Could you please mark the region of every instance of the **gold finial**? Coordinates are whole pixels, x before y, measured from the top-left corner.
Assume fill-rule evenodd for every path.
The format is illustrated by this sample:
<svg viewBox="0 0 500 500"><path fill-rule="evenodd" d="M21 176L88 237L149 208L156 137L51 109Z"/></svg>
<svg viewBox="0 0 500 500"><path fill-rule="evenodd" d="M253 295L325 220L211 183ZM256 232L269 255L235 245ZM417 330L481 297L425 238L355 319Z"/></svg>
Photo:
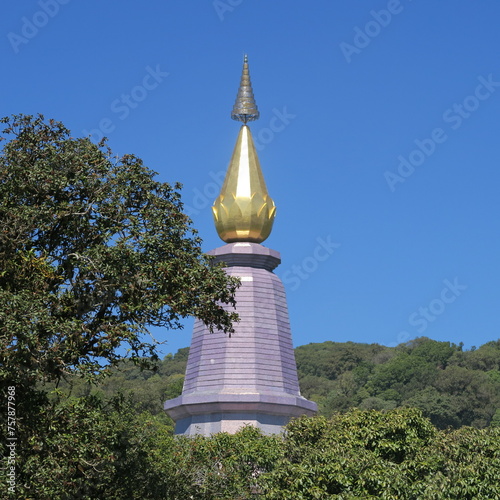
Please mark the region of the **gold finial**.
<svg viewBox="0 0 500 500"><path fill-rule="evenodd" d="M269 235L273 225L276 209L274 202L268 193L251 133L246 123L259 117L259 113L253 96L248 67L248 59L245 54L241 82L236 101L231 117L243 122L236 143L221 191L212 208L217 231L221 239L227 243L236 242L249 242L262 243Z"/></svg>
<svg viewBox="0 0 500 500"><path fill-rule="evenodd" d="M236 100L231 115L232 119L243 122L245 124L249 121L257 120L260 116L254 97L249 73L248 58L246 54L244 58L242 74L239 88Z"/></svg>
<svg viewBox="0 0 500 500"><path fill-rule="evenodd" d="M262 243L269 235L273 225L276 209L274 202L268 193L250 130L247 125L242 125L237 140L221 191L212 208L217 231L221 239L227 243L236 242L249 242Z"/></svg>

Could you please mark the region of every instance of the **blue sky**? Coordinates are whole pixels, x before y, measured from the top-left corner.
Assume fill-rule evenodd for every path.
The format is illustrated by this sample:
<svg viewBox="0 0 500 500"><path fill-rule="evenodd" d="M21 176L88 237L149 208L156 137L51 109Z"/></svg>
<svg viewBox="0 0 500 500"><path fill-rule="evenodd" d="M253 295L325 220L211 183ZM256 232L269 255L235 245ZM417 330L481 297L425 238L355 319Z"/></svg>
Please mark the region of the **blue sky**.
<svg viewBox="0 0 500 500"><path fill-rule="evenodd" d="M207 251L222 244L214 229L210 208L232 153L239 127L229 116L236 95L244 53L248 53L254 92L262 117L251 125L268 188L278 208L274 231L264 244L281 252L282 264L276 271L286 283L294 345L333 340L393 345L420 336L477 346L499 338L500 265L499 197L500 179L500 29L500 3L496 0L318 0L309 2L288 0L204 0L178 1L27 0L3 4L0 25L1 115L42 113L63 122L76 135L106 136L116 154L135 153L165 181L183 183L183 200ZM181 331L154 332L158 338L169 341L162 352L174 352L190 343L192 321Z"/></svg>

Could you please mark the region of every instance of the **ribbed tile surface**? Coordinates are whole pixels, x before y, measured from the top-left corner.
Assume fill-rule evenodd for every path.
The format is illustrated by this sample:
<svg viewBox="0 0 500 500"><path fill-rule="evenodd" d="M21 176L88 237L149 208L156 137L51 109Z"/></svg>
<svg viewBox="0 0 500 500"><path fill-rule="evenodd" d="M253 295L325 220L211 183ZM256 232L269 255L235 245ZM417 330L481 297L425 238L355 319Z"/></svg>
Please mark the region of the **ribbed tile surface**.
<svg viewBox="0 0 500 500"><path fill-rule="evenodd" d="M230 337L219 332L211 334L201 321L196 321L194 329L186 373L183 394L202 393L283 393L299 395L299 389L284 288L279 278L271 272L265 269L237 266L226 268L229 275L241 277L242 283L236 294L237 305L236 309L241 319L235 326L235 333Z"/></svg>
<svg viewBox="0 0 500 500"><path fill-rule="evenodd" d="M233 432L245 425L255 425L267 434L280 433L289 419L302 415L314 415L317 410L316 404L300 396L285 293L281 280L271 271L280 263L279 253L256 243L240 242L226 245L210 252L218 262L224 262L227 274L241 278L241 285L236 294L236 308L241 320L234 324L235 332L231 337L220 332L211 334L201 321L195 322L182 396L165 402L164 409L176 422L176 433L187 435L209 435L215 432Z"/></svg>

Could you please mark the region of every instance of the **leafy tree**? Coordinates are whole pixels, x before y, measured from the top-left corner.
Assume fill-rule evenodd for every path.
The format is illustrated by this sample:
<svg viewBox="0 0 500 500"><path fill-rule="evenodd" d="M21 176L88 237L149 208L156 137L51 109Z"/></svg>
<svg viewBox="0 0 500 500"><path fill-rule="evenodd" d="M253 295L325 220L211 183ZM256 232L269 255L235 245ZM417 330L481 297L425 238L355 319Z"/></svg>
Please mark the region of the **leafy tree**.
<svg viewBox="0 0 500 500"><path fill-rule="evenodd" d="M492 416L491 424L489 424L493 427L500 427L500 408L497 408L493 417Z"/></svg>
<svg viewBox="0 0 500 500"><path fill-rule="evenodd" d="M296 420L288 426L284 448L284 458L263 481L266 486L266 499L313 498L396 498L397 494L404 493L407 485L399 464L412 460L422 446L426 446L434 437L436 430L414 410L397 410L387 413L355 410L344 414L336 414L329 420L322 418L304 418Z"/></svg>
<svg viewBox="0 0 500 500"><path fill-rule="evenodd" d="M408 463L406 469L413 468L414 474L410 475L415 481L409 485L408 491L412 494L407 498L481 500L500 499L500 486L498 480L498 472L500 468L500 428L478 429L467 427L463 428L449 432L444 431L437 434L434 440L428 446L421 449L412 463Z"/></svg>
<svg viewBox="0 0 500 500"><path fill-rule="evenodd" d="M219 433L209 437L181 438L176 441L177 448L182 464L182 472L183 476L181 480L189 485L190 496L178 498L194 498L202 500L239 500L255 498L255 493L261 493L260 478L275 468L277 462L282 456L282 448L283 442L281 436L265 436L257 429L251 426L245 426L236 434Z"/></svg>
<svg viewBox="0 0 500 500"><path fill-rule="evenodd" d="M433 364L418 356L412 356L411 354L403 352L393 358L386 363L377 366L373 374L368 383L369 390L375 395L380 394L387 390L395 390L404 396L412 395L419 385L426 385L430 383L436 375L436 368Z"/></svg>
<svg viewBox="0 0 500 500"><path fill-rule="evenodd" d="M33 498L44 500L56 498L66 500L77 498L91 500L104 498L112 500L125 499L146 499L169 498L168 493L178 487L161 474L174 468L173 438L169 426L146 412L141 412L131 402L117 396L106 402L94 396L81 398L55 399L51 405L44 406L39 421L44 429L38 429L29 436L30 454L19 454L19 470L16 480L17 498ZM153 463L159 446L164 456L161 470Z"/></svg>
<svg viewBox="0 0 500 500"><path fill-rule="evenodd" d="M382 499L435 500L442 499L485 500L500 498L498 471L500 467L500 429L479 429L465 428L452 432L438 431L416 409L400 409L387 412L353 410L345 414L336 414L329 420L321 417L301 418L287 425L282 457L271 471L261 477L262 497L267 500L310 499L358 499L377 498Z"/></svg>
<svg viewBox="0 0 500 500"><path fill-rule="evenodd" d="M398 350L410 353L413 356L419 357L442 368L446 367L449 360L459 348L450 342L441 342L432 340L426 337L421 337L408 342L405 344L398 346Z"/></svg>
<svg viewBox="0 0 500 500"><path fill-rule="evenodd" d="M500 403L499 342L489 342L477 349L464 352L463 345L435 341L425 337L421 337L393 348L364 344L327 342L302 346L296 349L296 354L300 385L303 395L317 402L322 415L329 416L339 411L344 412L354 407L383 410L398 407L418 407L439 428L457 427L468 425L480 428L489 425Z"/></svg>
<svg viewBox="0 0 500 500"><path fill-rule="evenodd" d="M500 370L500 340L495 341L491 341L481 346L476 350L470 352L466 359L465 366L472 369L485 371L492 370Z"/></svg>
<svg viewBox="0 0 500 500"><path fill-rule="evenodd" d="M6 387L16 386L18 454L29 458L33 450L33 440L43 443L47 438L47 413L52 407L41 385L76 373L91 381L107 372L125 356L142 365L150 366L158 361L156 340L149 335L149 327L182 328L181 319L191 314L204 321L210 328L230 332L237 315L224 310L224 304L234 304L234 293L238 283L201 251L201 241L187 216L183 214L178 183L174 186L154 180L155 174L132 154L117 158L104 143L95 146L88 138L73 138L61 123L39 117L20 115L1 119L3 148L0 154L0 378L3 401Z"/></svg>
<svg viewBox="0 0 500 500"><path fill-rule="evenodd" d="M405 405L411 407L419 408L427 418L429 418L434 425L439 428L444 429L451 427L455 428L460 426L459 403L454 396L446 394L442 394L434 387L430 386L420 391L413 397L405 401Z"/></svg>
<svg viewBox="0 0 500 500"><path fill-rule="evenodd" d="M181 395L189 348L182 348L175 355L169 354L155 366L156 370L143 370L132 361L127 359L123 360L114 367L109 370L108 375L96 384L77 376L66 377L58 386L59 391L68 397L85 397L90 395L99 396L106 400L110 400L118 394L122 394L136 405L140 411L146 411L153 415L158 416L168 422L172 422L163 411L163 402ZM53 390L56 384L52 384Z"/></svg>
<svg viewBox="0 0 500 500"><path fill-rule="evenodd" d="M389 348L375 344L357 344L352 342L338 343L327 341L320 344L312 344L298 347L295 352L298 370L304 374L320 376L333 380L343 373L355 368L364 362L376 362L377 359L383 359L385 354L391 351Z"/></svg>
<svg viewBox="0 0 500 500"><path fill-rule="evenodd" d="M454 401L455 410L460 420L461 425L473 425L479 427L485 427L490 421L494 414L496 409L500 403L498 389L499 385L485 372L472 370L458 366L450 366L441 373L439 378L434 382L434 386L442 393L449 394Z"/></svg>
<svg viewBox="0 0 500 500"><path fill-rule="evenodd" d="M105 499L114 500L132 499L143 500L152 499L185 500L191 498L202 500L251 499L258 488L258 477L271 470L281 455L282 439L276 436L264 436L254 427L245 428L235 435L220 433L210 438L200 436L193 438L172 436L171 428L160 419L138 409L131 401L116 396L107 402L92 395L91 397L63 399L44 409L44 430L41 434L34 434L31 439L33 450L28 456L24 455L20 474L17 479L18 498L54 499L71 500L75 498L87 500Z"/></svg>
<svg viewBox="0 0 500 500"><path fill-rule="evenodd" d="M360 403L359 408L362 409L385 410L393 409L398 406L396 401L391 399L385 399L378 397L367 397Z"/></svg>
<svg viewBox="0 0 500 500"><path fill-rule="evenodd" d="M496 409L500 407L500 370L485 371L464 367L471 355L480 361L477 353L485 352L481 347L473 351L460 351L458 347L449 358L449 343L422 338L393 348L386 348L378 353L368 345L352 344L351 349L359 348L359 358L366 358L352 369L346 369L332 380L320 375L305 374L302 370L304 361L308 372L315 355L318 360L316 369L323 373L328 372L321 364L330 362L329 355L322 358L316 354L324 347L328 351L335 348L336 343L312 344L296 348L299 355L298 371L302 394L318 403L321 415L330 416L337 412L345 412L354 407L365 409L389 410L398 407L417 407L439 429L469 425L481 428L492 424ZM131 362L121 363L118 371L112 370L111 375L95 388L85 382L71 377L72 395L81 396L99 392L108 398L120 391L131 397L141 408L155 415L162 414L162 402L180 394L189 348L183 348L174 355L170 354L157 365L156 377L153 372L141 370ZM404 367L410 364L424 369L410 371L406 383L401 383L402 377L406 377ZM378 384L383 374L384 385ZM60 388L67 390L66 384L60 384ZM484 363L483 367L488 368L490 364ZM391 380L395 370L397 376Z"/></svg>
<svg viewBox="0 0 500 500"><path fill-rule="evenodd" d="M38 433L31 436L32 453L22 456L23 464L18 479L18 497L44 500L53 498L93 500L99 498L114 500L129 499L209 500L261 498L269 500L308 499L400 498L437 500L442 499L487 500L499 498L498 473L500 466L500 427L484 429L463 428L452 432L439 431L415 409L398 409L387 412L352 410L344 414L334 414L330 420L323 417L302 418L292 421L286 428L283 436L264 436L255 428L247 427L233 435L222 433L209 437L189 438L171 435L171 429L159 419L137 409L130 401L115 397L107 403L95 397L65 399L45 408L43 440Z"/></svg>
<svg viewBox="0 0 500 500"><path fill-rule="evenodd" d="M219 266L211 267L210 260L201 252L200 241L182 210L178 184L174 187L154 180L155 173L143 165L141 160L131 155L116 158L104 144L96 146L87 139L73 139L61 123L21 115L1 120L6 126L2 140L11 139L4 145L0 159L0 357L3 375L12 381L48 379L52 380L73 372L99 373L104 361L114 363L122 357L116 347L127 346L131 357L156 356L155 341L143 339L150 326L181 328L180 318L194 314L213 327L228 331L235 316L224 311L221 303L232 303L236 284Z"/></svg>

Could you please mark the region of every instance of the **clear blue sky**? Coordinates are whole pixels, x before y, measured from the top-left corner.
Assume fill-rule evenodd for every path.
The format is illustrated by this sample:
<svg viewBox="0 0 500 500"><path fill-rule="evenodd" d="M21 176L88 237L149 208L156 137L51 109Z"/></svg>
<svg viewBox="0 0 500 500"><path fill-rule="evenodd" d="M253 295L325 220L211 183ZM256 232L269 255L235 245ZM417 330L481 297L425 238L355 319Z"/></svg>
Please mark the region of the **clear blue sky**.
<svg viewBox="0 0 500 500"><path fill-rule="evenodd" d="M0 40L2 117L12 113L40 114L63 121L74 135L105 134L116 154L135 153L165 181L183 183L183 199L207 251L222 244L215 232L210 209L222 171L226 169L239 128L229 117L239 83L243 54L247 53L261 119L251 125L270 193L279 208L273 232L264 244L281 252L282 263L277 272L285 282L295 345L332 340L392 345L420 336L477 346L499 337L500 265L499 197L500 181L500 3L496 0L318 0L310 2L287 0L206 0L178 1L27 0L2 4ZM190 321L182 332L155 332L168 343L163 352L190 345Z"/></svg>

